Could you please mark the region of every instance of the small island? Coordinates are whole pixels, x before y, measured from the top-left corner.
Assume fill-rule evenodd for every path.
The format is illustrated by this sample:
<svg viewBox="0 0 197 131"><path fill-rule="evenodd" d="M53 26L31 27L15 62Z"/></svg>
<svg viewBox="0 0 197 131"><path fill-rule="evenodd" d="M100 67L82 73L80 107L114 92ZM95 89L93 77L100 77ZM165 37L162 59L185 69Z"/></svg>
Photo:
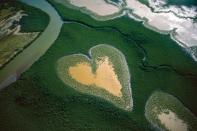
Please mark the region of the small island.
<svg viewBox="0 0 197 131"><path fill-rule="evenodd" d="M120 108L130 111L132 110L133 103L130 84L130 76L129 71L126 60L124 56L120 51L113 47L105 44L97 45L90 49L89 53L90 59L88 56L81 54L75 54L67 56L64 56L58 60L57 65L57 71L58 75L62 81L66 84L83 93L103 98L111 102Z"/></svg>

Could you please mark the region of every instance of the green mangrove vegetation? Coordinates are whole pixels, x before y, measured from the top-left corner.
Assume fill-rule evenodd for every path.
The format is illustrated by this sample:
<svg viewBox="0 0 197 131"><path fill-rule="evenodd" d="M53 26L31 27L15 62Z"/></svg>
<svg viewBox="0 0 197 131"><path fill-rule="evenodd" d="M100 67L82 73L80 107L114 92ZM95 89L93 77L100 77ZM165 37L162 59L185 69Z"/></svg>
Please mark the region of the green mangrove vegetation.
<svg viewBox="0 0 197 131"><path fill-rule="evenodd" d="M181 102L173 96L166 93L158 92L154 92L147 101L145 108L145 115L147 119L152 125L164 130L170 130L174 131L179 130L183 130L195 131L197 128L197 124L196 126L197 120L197 119ZM170 122L171 124L167 123Z"/></svg>
<svg viewBox="0 0 197 131"><path fill-rule="evenodd" d="M40 130L72 130L76 131L87 130L93 131L95 130L120 131L143 130L147 131L152 130L152 128L145 116L144 111L148 99L154 91L162 91L171 94L175 97L189 110L195 115L197 114L197 103L193 100L196 96L197 74L197 65L183 48L170 39L169 35L163 35L150 30L142 26L140 22L135 21L126 16L106 21L97 21L91 17L77 10L69 8L52 0L48 0L59 13L65 22L62 28L58 38L48 51L27 71L15 82L0 92L0 130L27 130L31 131ZM73 87L63 82L59 77L57 73L57 62L61 57L77 54L83 54L88 56L88 50L99 43L106 43L117 49L124 54L131 76L130 83L131 83L133 102L133 108L132 112L126 111L116 107L110 102L102 98L82 93L73 89ZM185 110L183 108L179 110Z"/></svg>
<svg viewBox="0 0 197 131"><path fill-rule="evenodd" d="M132 109L133 104L130 83L130 76L127 64L123 54L116 49L110 46L103 44L105 45L97 45L90 49L90 55L89 53L90 59L88 57L81 54L75 54L67 56L65 56L59 59L57 65L57 71L58 75L60 78L62 80L68 85L83 93L85 93L103 98L111 102L118 107L126 110L131 111ZM75 70L80 68L80 71L76 72L75 74L79 72L82 73L83 71L83 75L82 77L80 73L77 78L84 82L83 84L78 82L74 79L72 77L69 73L69 69L75 67ZM109 90L106 90L107 87L101 88L94 84L91 85L91 83L94 83L95 79L97 79L96 82L99 85L103 86L107 85L110 86L112 82L114 89L114 90L108 88ZM76 63L81 64L79 63L84 63L87 65L92 67L91 72L85 71L82 70L84 70L90 69L86 66L76 68ZM107 77L108 76L106 75L112 73L114 72L117 76L119 82L120 80L120 93L119 91L119 87L118 82L114 80L116 76L112 74ZM108 66L109 61L112 66L112 71L107 71L110 70L109 65ZM103 58L106 58L106 56L108 61L103 60ZM88 80L84 79L83 77L87 77ZM96 78L95 78L95 76L92 75L96 74ZM103 84L100 83L102 80ZM111 90L112 93L110 93L110 90ZM100 62L98 62L99 60L100 58ZM106 72L107 74L106 74L103 72ZM85 84L88 83L87 85Z"/></svg>
<svg viewBox="0 0 197 131"><path fill-rule="evenodd" d="M46 27L48 25L49 19L48 15L39 10L16 1L10 2L12 1L2 1L0 5L0 57L0 68L2 68L18 54L21 52L32 43L34 39L38 37L40 32L42 32Z"/></svg>
<svg viewBox="0 0 197 131"><path fill-rule="evenodd" d="M21 24L22 32L42 32L46 27L48 25L49 19L48 15L39 9L32 7L20 2L21 1L3 1L0 3L1 11L0 17L1 19L8 18L10 16L11 16L17 12L17 11L21 10L28 15L23 16L21 21L19 22L20 26Z"/></svg>

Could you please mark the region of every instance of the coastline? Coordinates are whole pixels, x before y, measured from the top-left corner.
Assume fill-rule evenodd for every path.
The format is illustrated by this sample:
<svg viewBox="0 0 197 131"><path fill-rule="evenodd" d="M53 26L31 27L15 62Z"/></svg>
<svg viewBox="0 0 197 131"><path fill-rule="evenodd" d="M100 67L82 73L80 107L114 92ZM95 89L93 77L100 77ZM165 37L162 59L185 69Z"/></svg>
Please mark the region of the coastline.
<svg viewBox="0 0 197 131"><path fill-rule="evenodd" d="M192 37L191 40L185 39L183 35L184 35L185 33L186 37L190 37L189 32L188 31L183 33L183 31L179 30L179 25L172 25L174 24L170 25L172 23L168 23L167 26L172 26L169 29L167 28L156 25L150 22L151 19L139 16L136 12L135 14L135 9L129 6L127 2L129 1L125 0L121 3L121 7L120 12L111 16L101 16L95 15L92 11L88 10L88 12L86 9L72 5L67 1L67 2L63 3L65 4L59 3L72 9L73 9L81 11L83 13L88 14L95 19L99 21L105 21L118 18L126 15L130 18L143 23L143 27L144 26L149 29L159 33L162 34L169 35L171 39L177 43L180 46L192 57L195 62L197 62L197 57L194 56L190 51L188 52L188 49L191 47L197 47L197 45L195 45L195 38ZM151 13L159 17L163 15L164 16L167 18L168 14L170 16L176 17L177 20L181 20L186 23L191 24L192 18L187 16L182 17L177 15L173 10L169 9L167 10L169 11L154 11L153 8L152 8L148 6L143 3L134 0L131 2L137 2L140 6L144 7L140 10L143 11L143 8L147 8L145 9L149 11L146 13ZM187 29L189 28L185 27L183 28Z"/></svg>

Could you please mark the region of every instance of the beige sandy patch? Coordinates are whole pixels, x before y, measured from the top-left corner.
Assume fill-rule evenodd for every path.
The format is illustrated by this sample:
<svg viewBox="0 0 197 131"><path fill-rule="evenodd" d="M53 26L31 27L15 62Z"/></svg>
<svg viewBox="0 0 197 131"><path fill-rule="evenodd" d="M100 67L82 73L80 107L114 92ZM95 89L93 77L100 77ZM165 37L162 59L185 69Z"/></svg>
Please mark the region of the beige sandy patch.
<svg viewBox="0 0 197 131"><path fill-rule="evenodd" d="M190 47L197 46L197 23L195 23L193 19L189 18L181 18L184 17L189 17L194 16L196 12L193 11L193 9L182 9L185 11L178 10L178 7L174 8L173 11L176 10L175 12L180 12L178 13L172 13L172 9L170 12L169 10L165 11L161 9L159 11L160 13L156 12L158 13L153 12L149 7L137 0L126 0L127 7L126 5L126 7L132 10L132 14L139 17L142 21L144 21L145 26L158 32L163 33L169 33L169 31L173 40L174 40L183 47L185 48ZM170 32L175 29L176 29L175 32ZM193 58L196 60L197 62L197 58ZM155 5L155 0L152 4L152 6L154 2ZM182 17L178 16L181 15ZM134 19L136 18L134 17L133 17ZM185 13L188 12L190 13Z"/></svg>
<svg viewBox="0 0 197 131"><path fill-rule="evenodd" d="M98 15L102 16L111 15L120 11L119 7L116 6L108 3L106 2L104 1L106 0L70 0L70 4L71 4L78 7L85 7L86 9L91 11L97 14Z"/></svg>
<svg viewBox="0 0 197 131"><path fill-rule="evenodd" d="M114 70L113 66L108 57L103 57L98 60L98 58L96 62L97 64L97 68L95 73L92 72L92 68L90 64L85 62L81 63L78 63L77 65L70 67L69 68L69 72L70 76L78 82L84 85L95 85L106 90L112 94L116 96L121 97L122 96L121 89L122 88L117 76Z"/></svg>
<svg viewBox="0 0 197 131"><path fill-rule="evenodd" d="M163 124L168 130L173 131L188 131L188 127L186 123L181 119L179 119L175 113L169 110L166 112L161 112L158 116L159 121L160 119L161 124Z"/></svg>

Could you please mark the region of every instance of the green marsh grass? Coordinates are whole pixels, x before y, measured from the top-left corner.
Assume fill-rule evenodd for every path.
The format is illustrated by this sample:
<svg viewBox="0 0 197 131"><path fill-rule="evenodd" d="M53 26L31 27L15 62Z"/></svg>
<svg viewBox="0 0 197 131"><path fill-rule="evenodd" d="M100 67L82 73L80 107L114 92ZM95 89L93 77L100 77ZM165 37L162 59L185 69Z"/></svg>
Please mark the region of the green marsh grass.
<svg viewBox="0 0 197 131"><path fill-rule="evenodd" d="M193 131L195 131L197 128L197 118L181 103L178 99L171 95L166 93L160 92L154 92L147 101L145 108L145 115L148 121L150 121L150 123L156 126L161 129L167 130L163 124L158 119L159 114L166 111L171 111L175 113L179 119L183 120L187 125L188 126L188 130Z"/></svg>
<svg viewBox="0 0 197 131"><path fill-rule="evenodd" d="M90 55L86 56L82 54L76 54L65 56L64 56L58 60L57 65L57 73L61 80L65 82L65 84L69 85L79 91L83 93L89 94L91 95L98 96L107 100L111 102L118 107L125 110L131 111L132 109L133 104L132 95L130 84L130 76L128 68L127 63L123 54L119 51L113 47L106 44L98 44L90 49L88 54ZM100 88L95 86L95 85L90 86L86 86L82 84L78 83L73 79L71 77L69 74L65 74L69 72L69 67L75 66L75 64L80 63L87 62L85 63L90 63L94 73L98 67L97 66L96 61L98 58L102 58L104 57L108 57L110 61L111 61L115 72L122 87L121 91L122 93L122 97L117 97Z"/></svg>
<svg viewBox="0 0 197 131"><path fill-rule="evenodd" d="M197 65L187 53L183 49L170 39L169 35L162 35L145 28L141 23L131 20L127 16L103 22L96 21L89 16L75 10L67 8L50 0L53 5L61 15L63 20L71 22L64 25L58 38L52 46L28 71L24 73L18 81L0 92L0 101L1 129L12 129L26 127L33 127L36 129L56 130L67 129L78 131L79 130L105 130L118 131L122 130L126 131L135 130L152 130L144 115L144 110L147 100L153 92L158 90L166 92L178 98L192 113L197 114L197 103L193 100L196 96L197 74ZM63 56L81 53L87 55L90 48L99 43L106 43L118 49L125 55L131 76L131 82L133 100L134 104L132 112L127 112L119 109L103 99L88 95L84 95L76 91L62 82L57 75L55 65L57 60ZM27 120L25 126L22 121L18 118L23 116L23 120ZM14 107L16 113L9 114ZM5 125L9 122L9 126Z"/></svg>

